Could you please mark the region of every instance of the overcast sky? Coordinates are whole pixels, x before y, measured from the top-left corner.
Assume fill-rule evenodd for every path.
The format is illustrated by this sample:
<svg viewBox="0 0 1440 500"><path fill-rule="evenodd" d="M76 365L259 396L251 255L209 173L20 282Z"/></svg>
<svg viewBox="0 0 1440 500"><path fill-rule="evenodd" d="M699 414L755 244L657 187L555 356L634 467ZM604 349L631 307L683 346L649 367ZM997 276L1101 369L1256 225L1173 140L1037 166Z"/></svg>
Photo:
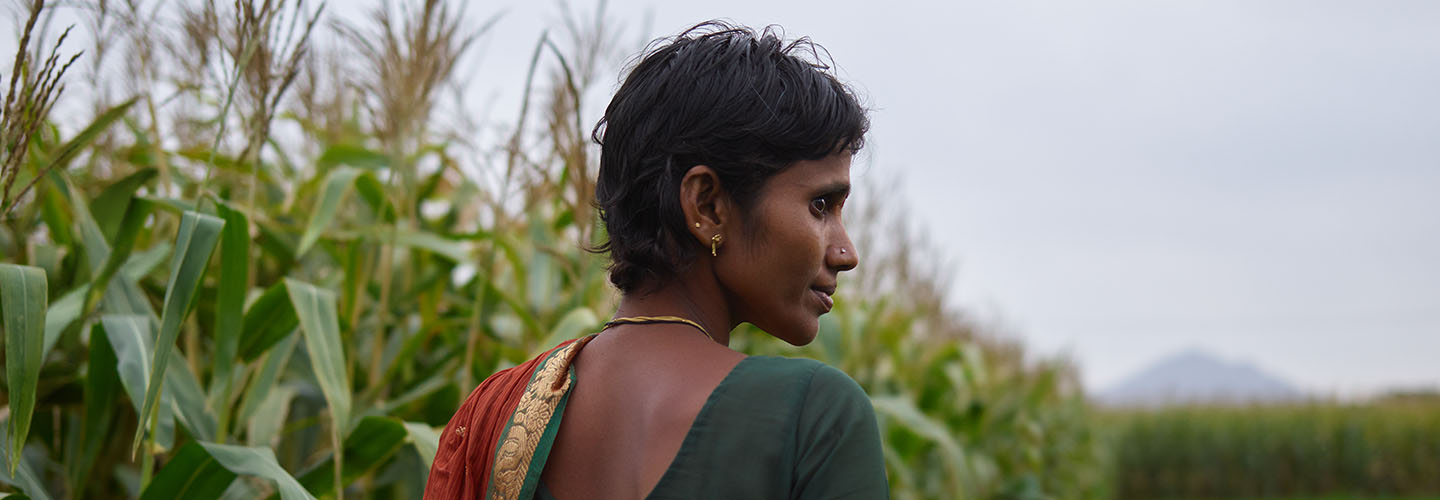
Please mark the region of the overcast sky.
<svg viewBox="0 0 1440 500"><path fill-rule="evenodd" d="M701 2L612 0L607 12L622 25L629 56L647 39L671 34L704 19L723 17L754 26L781 24L791 36L809 36L830 50L843 77L855 86L874 110L866 157L853 174L857 184L902 179L901 198L857 201L903 204L952 262L954 305L1017 336L1041 355L1067 354L1078 361L1090 389L1102 389L1168 355L1192 347L1250 362L1312 391L1350 396L1389 387L1440 386L1440 1L1358 1L1154 0L883 2L740 0ZM476 75L468 96L483 119L512 120L532 47L541 30L558 26L560 8L544 0L469 1L467 14L476 23L503 12L460 73ZM594 91L587 122L593 124L619 77L612 67ZM355 16L375 1L330 1L330 14ZM575 1L577 9L594 10L594 2Z"/></svg>
<svg viewBox="0 0 1440 500"><path fill-rule="evenodd" d="M991 1L664 2L616 0L608 8L635 40L667 35L706 18L723 17L750 25L781 24L791 36L809 36L829 49L842 72L874 109L868 169L856 171L856 182L883 182L898 175L915 221L953 259L956 305L1012 331L1040 354L1066 353L1079 361L1087 385L1099 390L1176 351L1197 347L1234 360L1248 360L1309 390L1350 395L1392 386L1440 387L1440 1ZM514 74L524 66L536 33L559 18L553 2L471 3L472 17L506 9L478 59L482 73ZM608 95L616 77L609 75L599 92Z"/></svg>

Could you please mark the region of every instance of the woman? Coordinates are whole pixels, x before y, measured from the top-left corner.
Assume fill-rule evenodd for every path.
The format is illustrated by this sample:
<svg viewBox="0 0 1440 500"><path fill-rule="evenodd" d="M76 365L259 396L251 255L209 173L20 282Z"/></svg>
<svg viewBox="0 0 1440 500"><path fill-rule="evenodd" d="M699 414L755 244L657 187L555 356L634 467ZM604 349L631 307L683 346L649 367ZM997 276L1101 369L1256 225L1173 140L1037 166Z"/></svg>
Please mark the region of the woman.
<svg viewBox="0 0 1440 500"><path fill-rule="evenodd" d="M614 318L601 333L565 343L523 365L497 373L475 389L444 430L427 486L426 498L549 499L728 498L885 498L889 494L874 412L863 390L844 373L812 360L745 356L727 347L731 329L746 321L791 344L804 345L815 339L819 316L831 310L838 274L857 266L857 254L841 222L852 156L861 146L868 119L850 90L812 59L820 52L806 40L786 43L775 34L710 21L657 45L637 64L617 92L592 136L602 147L596 202L609 235L610 280L623 293Z"/></svg>

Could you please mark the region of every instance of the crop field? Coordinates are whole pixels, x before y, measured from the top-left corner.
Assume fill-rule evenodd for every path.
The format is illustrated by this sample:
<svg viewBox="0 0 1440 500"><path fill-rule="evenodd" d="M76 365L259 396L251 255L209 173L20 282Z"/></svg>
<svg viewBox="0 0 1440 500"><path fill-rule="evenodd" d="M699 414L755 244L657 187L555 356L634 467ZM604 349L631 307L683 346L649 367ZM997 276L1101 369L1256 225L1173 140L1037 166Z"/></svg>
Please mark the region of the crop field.
<svg viewBox="0 0 1440 500"><path fill-rule="evenodd" d="M513 122L472 124L458 109L455 74L489 24L471 25L444 1L406 2L353 23L336 21L315 4L283 1L166 3L178 23L151 22L160 2L84 3L70 37L62 43L45 16L61 7L26 6L3 116L0 182L0 325L4 334L4 457L0 489L34 498L419 498L441 427L477 381L564 339L595 331L615 307L603 257L583 250L604 237L591 208L596 147L587 140L593 117L580 117L585 90L620 71L617 63L641 48L616 45L603 13L566 13L565 22L543 35L497 44L534 54L529 73L479 76L529 82ZM850 225L866 261L843 289L814 346L795 350L754 331L739 331L733 346L749 353L816 357L847 371L872 394L885 438L885 454L895 498L1100 498L1106 493L1103 448L1072 370L1063 360L1027 357L1022 348L945 308L941 264L908 229L902 206L865 201L886 196L883 189L861 187Z"/></svg>
<svg viewBox="0 0 1440 500"><path fill-rule="evenodd" d="M1440 496L1440 401L1393 401L1363 405L1317 404L1271 407L1177 408L1106 415L1107 424L1112 430L1116 498L1431 498Z"/></svg>

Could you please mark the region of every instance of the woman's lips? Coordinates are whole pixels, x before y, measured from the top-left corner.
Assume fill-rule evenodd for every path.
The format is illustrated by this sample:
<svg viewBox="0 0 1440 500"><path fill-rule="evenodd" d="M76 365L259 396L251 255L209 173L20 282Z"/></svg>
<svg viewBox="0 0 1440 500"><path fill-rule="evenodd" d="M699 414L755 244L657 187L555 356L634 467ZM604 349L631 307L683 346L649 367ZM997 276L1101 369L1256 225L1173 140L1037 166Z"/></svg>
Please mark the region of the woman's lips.
<svg viewBox="0 0 1440 500"><path fill-rule="evenodd" d="M833 307L834 303L832 297L827 293L821 290L811 289L812 291L820 300L825 312L829 312Z"/></svg>

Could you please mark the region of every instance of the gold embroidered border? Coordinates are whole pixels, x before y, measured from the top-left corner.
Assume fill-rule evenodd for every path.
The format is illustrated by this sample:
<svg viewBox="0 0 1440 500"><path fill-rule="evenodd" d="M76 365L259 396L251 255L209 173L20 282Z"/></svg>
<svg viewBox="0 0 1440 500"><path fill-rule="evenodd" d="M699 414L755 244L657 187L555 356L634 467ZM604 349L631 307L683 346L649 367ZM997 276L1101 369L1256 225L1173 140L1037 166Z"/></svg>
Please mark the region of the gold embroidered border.
<svg viewBox="0 0 1440 500"><path fill-rule="evenodd" d="M559 403L571 385L568 372L575 355L592 337L586 337L571 343L549 357L537 371L522 395L498 451L490 482L491 500L518 500L535 451Z"/></svg>

